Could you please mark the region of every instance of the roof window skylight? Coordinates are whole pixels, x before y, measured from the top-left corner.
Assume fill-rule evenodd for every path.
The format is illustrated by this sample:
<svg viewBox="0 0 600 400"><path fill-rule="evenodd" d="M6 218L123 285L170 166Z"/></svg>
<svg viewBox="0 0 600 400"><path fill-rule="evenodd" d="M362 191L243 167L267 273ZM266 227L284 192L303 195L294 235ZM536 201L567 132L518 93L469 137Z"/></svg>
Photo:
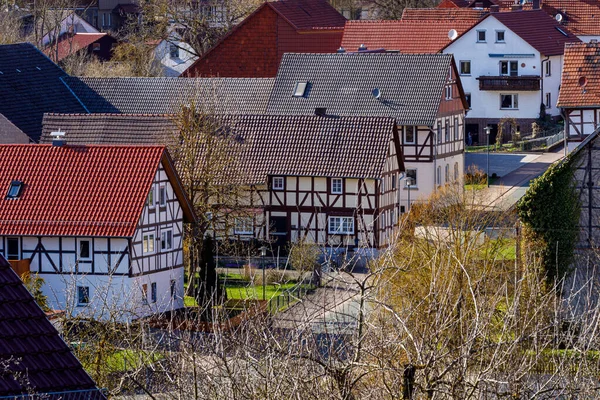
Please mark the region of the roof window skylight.
<svg viewBox="0 0 600 400"><path fill-rule="evenodd" d="M308 84L308 82L297 82L295 88L293 96L296 97L304 97Z"/></svg>
<svg viewBox="0 0 600 400"><path fill-rule="evenodd" d="M14 199L18 198L21 194L23 186L23 182L18 180L13 180L10 185L8 192L6 196L6 199Z"/></svg>

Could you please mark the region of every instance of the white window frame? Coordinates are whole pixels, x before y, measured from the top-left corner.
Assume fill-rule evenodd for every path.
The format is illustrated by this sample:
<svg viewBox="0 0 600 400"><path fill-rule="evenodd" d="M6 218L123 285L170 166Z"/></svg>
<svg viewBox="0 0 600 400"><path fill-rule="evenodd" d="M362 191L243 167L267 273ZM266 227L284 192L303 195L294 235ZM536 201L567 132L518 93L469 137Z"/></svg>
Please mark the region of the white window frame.
<svg viewBox="0 0 600 400"><path fill-rule="evenodd" d="M451 142L450 141L450 119L445 119L444 135L444 139L445 143Z"/></svg>
<svg viewBox="0 0 600 400"><path fill-rule="evenodd" d="M4 253L4 257L5 256L7 260L19 260L21 257L21 240L17 237L7 237L6 239ZM8 254L9 246L8 242L10 241L8 240L15 240L17 244L17 254ZM14 259L13 256L17 256Z"/></svg>
<svg viewBox="0 0 600 400"><path fill-rule="evenodd" d="M328 219L328 234L350 235L354 234L354 216L329 216Z"/></svg>
<svg viewBox="0 0 600 400"><path fill-rule="evenodd" d="M476 36L477 42L478 43L486 43L487 41L487 37L486 30L477 30ZM483 40L480 39L480 33L483 33Z"/></svg>
<svg viewBox="0 0 600 400"><path fill-rule="evenodd" d="M501 76L519 76L519 66L518 61L514 60L503 60L499 61L499 75ZM512 65L516 65L516 74L514 75L512 73L511 66L514 66ZM502 68L503 64L506 64L507 69L506 67L507 72L505 73L502 72Z"/></svg>
<svg viewBox="0 0 600 400"><path fill-rule="evenodd" d="M85 260L87 261L92 260L92 240L90 239L77 239L77 259L80 260ZM83 242L88 242L88 246L89 252L88 257L83 257L81 254L81 243Z"/></svg>
<svg viewBox="0 0 600 400"><path fill-rule="evenodd" d="M293 97L305 97L306 91L308 87L308 82L306 82L300 81L296 83L294 90Z"/></svg>
<svg viewBox="0 0 600 400"><path fill-rule="evenodd" d="M454 141L456 141L460 140L459 125L459 120L456 116L453 120L454 126Z"/></svg>
<svg viewBox="0 0 600 400"><path fill-rule="evenodd" d="M165 207L167 203L167 194L166 185L160 185L159 188L159 204L161 207Z"/></svg>
<svg viewBox="0 0 600 400"><path fill-rule="evenodd" d="M332 178L331 181L331 194L343 194L343 179L341 178Z"/></svg>
<svg viewBox="0 0 600 400"><path fill-rule="evenodd" d="M162 230L161 231L161 251L165 251L172 250L173 248L173 229L164 229Z"/></svg>
<svg viewBox="0 0 600 400"><path fill-rule="evenodd" d="M552 104L551 99L551 92L547 92L546 94L545 92L545 108L547 109L551 108Z"/></svg>
<svg viewBox="0 0 600 400"><path fill-rule="evenodd" d="M155 253L155 233L153 232L145 232L143 234L142 249L142 253L145 254L151 254Z"/></svg>
<svg viewBox="0 0 600 400"><path fill-rule="evenodd" d="M514 93L507 93L505 94L500 94L500 109L505 110L518 110L518 94ZM511 106L509 107L502 107L502 103L503 96L511 96Z"/></svg>
<svg viewBox="0 0 600 400"><path fill-rule="evenodd" d="M471 60L460 60L459 63L460 75L463 76L471 76ZM468 65L468 72L463 72L463 65Z"/></svg>
<svg viewBox="0 0 600 400"><path fill-rule="evenodd" d="M452 98L452 86L450 85L446 85L445 88L445 100L451 100Z"/></svg>
<svg viewBox="0 0 600 400"><path fill-rule="evenodd" d="M77 298L77 305L80 306L88 306L90 303L90 287L88 286L77 286L77 294L76 292ZM80 295L82 290L87 290L87 301L79 301L83 298Z"/></svg>
<svg viewBox="0 0 600 400"><path fill-rule="evenodd" d="M437 185L440 186L441 184L441 166L438 165L437 168L436 175Z"/></svg>
<svg viewBox="0 0 600 400"><path fill-rule="evenodd" d="M496 43L506 43L505 40L505 31L503 30L496 30ZM499 37L499 34L502 33L503 37L500 41Z"/></svg>
<svg viewBox="0 0 600 400"><path fill-rule="evenodd" d="M408 144L412 144L416 143L417 135L416 136L417 132L416 126L403 126L404 143ZM412 140L408 141L408 135L409 129L408 129L409 127L412 132Z"/></svg>
<svg viewBox="0 0 600 400"><path fill-rule="evenodd" d="M545 64L545 76L551 76L551 60L547 60Z"/></svg>
<svg viewBox="0 0 600 400"><path fill-rule="evenodd" d="M239 235L254 235L254 222L253 217L234 217L234 234Z"/></svg>
<svg viewBox="0 0 600 400"><path fill-rule="evenodd" d="M406 171L406 176L407 178L411 178L412 182L411 186L410 184L411 189L416 188L417 188L418 181L417 180L417 169L415 168L407 168ZM408 188L408 182L406 178L405 181L405 188ZM414 171L414 176L410 176L410 171Z"/></svg>
<svg viewBox="0 0 600 400"><path fill-rule="evenodd" d="M277 176L272 178L272 189L277 191L281 191L285 190L285 178L283 177Z"/></svg>
<svg viewBox="0 0 600 400"><path fill-rule="evenodd" d="M155 208L155 199L154 186L153 184L148 194L148 196L146 202L149 208Z"/></svg>

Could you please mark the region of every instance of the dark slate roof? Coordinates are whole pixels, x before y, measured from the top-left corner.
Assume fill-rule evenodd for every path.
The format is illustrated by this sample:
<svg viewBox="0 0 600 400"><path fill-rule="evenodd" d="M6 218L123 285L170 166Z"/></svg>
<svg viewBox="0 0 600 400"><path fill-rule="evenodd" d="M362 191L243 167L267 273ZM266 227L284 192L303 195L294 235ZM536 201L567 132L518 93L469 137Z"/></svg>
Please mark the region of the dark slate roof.
<svg viewBox="0 0 600 400"><path fill-rule="evenodd" d="M43 122L43 133L39 143L52 143L51 132L59 130L65 132L64 140L69 145L106 144L141 144L145 145L166 144L172 143L176 136L177 129L175 124L173 115L163 114L45 114Z"/></svg>
<svg viewBox="0 0 600 400"><path fill-rule="evenodd" d="M30 141L29 137L22 131L7 119L4 115L0 114L0 144L22 143L21 144L29 143Z"/></svg>
<svg viewBox="0 0 600 400"><path fill-rule="evenodd" d="M0 112L1 113L36 142L41 134L43 112L77 113L86 112L84 108L59 79L67 74L30 43L7 45L0 46Z"/></svg>
<svg viewBox="0 0 600 400"><path fill-rule="evenodd" d="M304 54L291 53L284 54L266 112L276 114L313 114L316 108L327 108L327 114L384 116L395 117L400 125L433 125L438 112L449 70L452 64L452 55L446 54L353 53L337 54ZM308 82L309 85L303 97L293 97L296 82ZM372 91L377 88L381 94L380 100L374 97Z"/></svg>
<svg viewBox="0 0 600 400"><path fill-rule="evenodd" d="M240 183L251 184L264 183L269 175L321 176L332 177L381 178L395 124L394 118L378 117L337 117L266 115L217 116L220 121L217 125L224 131L234 134L239 145L239 159ZM114 115L95 116L88 114L76 115L49 115L45 116L44 141L49 142L48 132L59 127L67 132L65 138L67 144L116 143L140 144L163 143L173 137L168 126L173 123L171 117L166 115L158 116ZM148 135L142 134L146 128Z"/></svg>
<svg viewBox="0 0 600 400"><path fill-rule="evenodd" d="M51 395L38 397L51 400L83 398L90 399L106 399L96 388L95 384L45 315L6 260L0 254L0 397L33 394L55 393Z"/></svg>
<svg viewBox="0 0 600 400"><path fill-rule="evenodd" d="M66 77L63 81L92 113L121 113L144 114L160 114L178 112L182 104L186 104L193 100L206 106L207 112L227 114L225 113L241 114L264 113L268 99L274 82L272 78L147 78L100 78Z"/></svg>

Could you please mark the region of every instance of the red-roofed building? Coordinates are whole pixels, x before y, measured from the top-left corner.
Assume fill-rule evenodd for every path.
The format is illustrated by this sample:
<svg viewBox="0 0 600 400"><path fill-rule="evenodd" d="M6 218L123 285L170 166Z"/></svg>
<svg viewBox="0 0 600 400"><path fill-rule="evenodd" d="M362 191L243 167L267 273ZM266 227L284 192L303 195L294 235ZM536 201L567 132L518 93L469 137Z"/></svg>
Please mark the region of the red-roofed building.
<svg viewBox="0 0 600 400"><path fill-rule="evenodd" d="M0 145L0 190L4 191L0 204L0 252L12 263L22 267L23 263L45 280L44 291L52 308L65 310L70 314L83 314L97 318L112 318L116 307L122 311L121 317L127 319L183 307L183 222L195 219L190 203L184 193L170 158L163 146L64 146L54 145Z"/></svg>
<svg viewBox="0 0 600 400"><path fill-rule="evenodd" d="M117 40L111 36L105 33L76 33L74 34L64 34L57 43L51 44L44 49L44 53L53 61L57 63L74 54L84 51L89 55L93 55L103 61L111 59L112 53L112 49Z"/></svg>
<svg viewBox="0 0 600 400"><path fill-rule="evenodd" d="M334 53L340 46L346 19L324 0L287 0L265 3L238 25L210 50L182 74L186 77L213 76L226 77L275 77L283 53L293 52L306 53Z"/></svg>
<svg viewBox="0 0 600 400"><path fill-rule="evenodd" d="M449 21L453 21L466 20L476 22L482 18L488 12L481 9L472 9L466 8L450 9L428 8L408 8L403 11L402 20L410 20L423 21L427 20L438 21L442 20Z"/></svg>
<svg viewBox="0 0 600 400"><path fill-rule="evenodd" d="M369 49L397 50L403 53L436 53L451 42L450 35L453 29L456 35L461 34L475 24L477 20L462 19L458 20L408 20L386 21L347 21L341 46L347 51L357 51L360 46L364 45Z"/></svg>
<svg viewBox="0 0 600 400"><path fill-rule="evenodd" d="M557 106L561 108L565 117L565 132L570 139L581 140L595 131L600 125L600 46L596 43L568 43L565 48L564 63L560 91Z"/></svg>
<svg viewBox="0 0 600 400"><path fill-rule="evenodd" d="M492 12L445 47L442 52L453 54L458 66L462 84L470 104L470 110L466 119L467 138L470 132L474 142L484 143L486 139L484 130L488 125L492 130L490 141L494 142L499 123L508 119L516 120L518 130L524 134L532 131L531 125L539 116L541 105L545 106L547 114L558 118L561 112L556 106L563 62L564 47L566 43L581 42L576 36L542 10L531 10L527 11Z"/></svg>

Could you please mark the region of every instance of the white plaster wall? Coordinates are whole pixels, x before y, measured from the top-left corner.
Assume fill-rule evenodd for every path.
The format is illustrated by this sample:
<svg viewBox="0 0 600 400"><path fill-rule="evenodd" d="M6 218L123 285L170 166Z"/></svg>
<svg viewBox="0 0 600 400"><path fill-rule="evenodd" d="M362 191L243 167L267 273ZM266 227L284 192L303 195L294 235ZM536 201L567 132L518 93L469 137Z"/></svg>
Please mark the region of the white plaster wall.
<svg viewBox="0 0 600 400"><path fill-rule="evenodd" d="M600 36L594 35L579 35L581 36L577 36L580 40L586 43L588 43L592 41L593 40L600 41Z"/></svg>
<svg viewBox="0 0 600 400"><path fill-rule="evenodd" d="M537 118L539 114L539 107L542 99L539 91L479 91L479 82L476 78L480 76L500 76L500 61L504 60L517 61L519 65L519 75L542 75L541 66L541 56L539 52L492 16L490 16L448 46L443 52L454 54L457 65L460 71L460 60L471 60L471 75L460 75L465 93L471 93L471 109L468 114L468 118L501 118L505 117L524 118ZM500 109L500 94L510 94L514 93L518 94L519 105L517 110ZM562 66L562 62L553 62L553 70L556 66L559 70L553 72L552 76L544 86L546 91L550 89L558 95L558 88ZM490 57L489 54L527 54L531 57L509 58L502 58ZM496 30L505 30L505 43L499 43L495 42ZM486 30L486 43L477 43L477 30Z"/></svg>
<svg viewBox="0 0 600 400"><path fill-rule="evenodd" d="M184 42L173 40L168 41L164 40L159 43L154 52L156 61L160 63L163 72L163 76L170 77L177 77L193 64L198 58L190 45ZM179 57L173 59L170 54L170 43L176 44L179 48Z"/></svg>

